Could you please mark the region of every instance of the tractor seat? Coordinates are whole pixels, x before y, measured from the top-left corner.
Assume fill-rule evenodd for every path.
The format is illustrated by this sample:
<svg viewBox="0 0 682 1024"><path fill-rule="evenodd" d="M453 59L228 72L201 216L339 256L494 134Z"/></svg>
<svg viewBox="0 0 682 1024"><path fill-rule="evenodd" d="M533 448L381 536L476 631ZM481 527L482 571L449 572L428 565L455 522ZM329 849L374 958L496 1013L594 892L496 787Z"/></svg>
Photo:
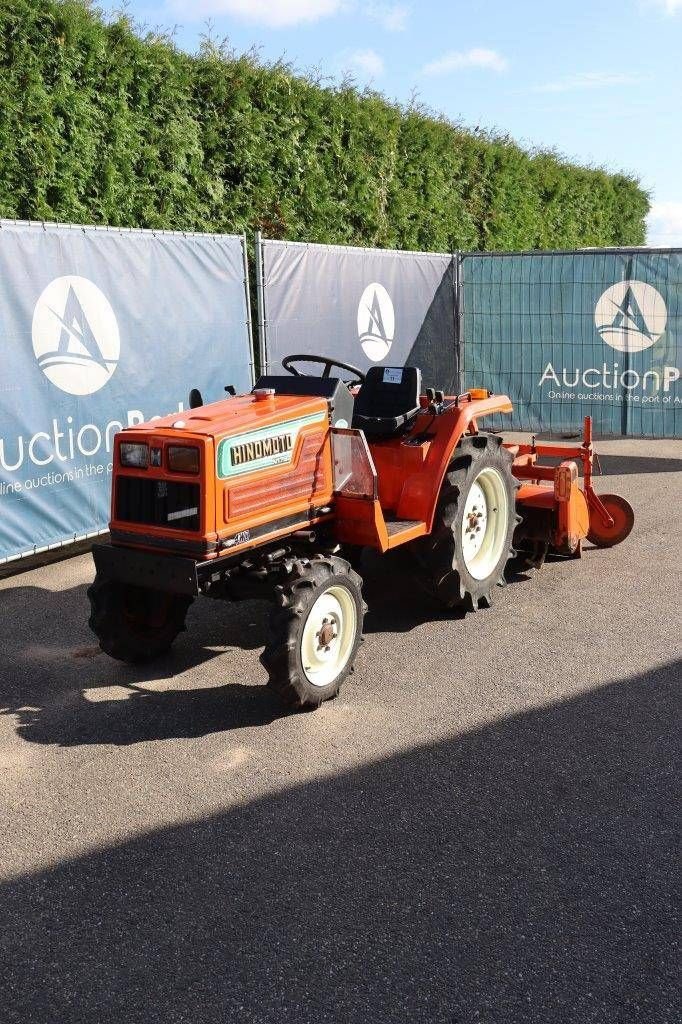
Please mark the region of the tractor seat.
<svg viewBox="0 0 682 1024"><path fill-rule="evenodd" d="M352 422L353 428L362 430L366 436L376 438L397 436L405 431L420 409L421 371L414 366L396 367L373 366L369 369L356 397Z"/></svg>

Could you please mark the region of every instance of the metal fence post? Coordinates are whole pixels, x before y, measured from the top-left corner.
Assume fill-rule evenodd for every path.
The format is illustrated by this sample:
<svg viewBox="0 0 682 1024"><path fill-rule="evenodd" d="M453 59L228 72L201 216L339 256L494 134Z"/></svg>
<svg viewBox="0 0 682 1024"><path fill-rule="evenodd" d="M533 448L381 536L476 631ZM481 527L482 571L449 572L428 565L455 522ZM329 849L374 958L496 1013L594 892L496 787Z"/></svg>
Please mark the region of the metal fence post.
<svg viewBox="0 0 682 1024"><path fill-rule="evenodd" d="M453 258L454 318L454 338L456 365L455 376L458 394L463 394L463 364L462 329L462 304L461 281L461 265L462 255L461 251L454 251Z"/></svg>
<svg viewBox="0 0 682 1024"><path fill-rule="evenodd" d="M259 370L261 374L268 373L268 368L265 307L264 280L264 268L262 254L262 233L258 230L255 235L255 255L258 325L258 334Z"/></svg>
<svg viewBox="0 0 682 1024"><path fill-rule="evenodd" d="M252 318L248 260L246 234L242 232L242 251L247 319L246 323L250 356L250 374L252 387L255 383L255 367L256 357L254 347L253 325Z"/></svg>

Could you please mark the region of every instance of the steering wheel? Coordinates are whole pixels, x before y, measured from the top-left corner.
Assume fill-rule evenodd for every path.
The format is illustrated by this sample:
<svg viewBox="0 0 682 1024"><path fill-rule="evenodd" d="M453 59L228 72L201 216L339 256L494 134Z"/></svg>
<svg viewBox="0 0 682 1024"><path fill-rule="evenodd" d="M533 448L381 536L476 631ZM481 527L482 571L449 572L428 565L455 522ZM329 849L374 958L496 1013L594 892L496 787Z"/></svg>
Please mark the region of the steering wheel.
<svg viewBox="0 0 682 1024"><path fill-rule="evenodd" d="M349 386L363 383L366 375L361 370L354 366L329 357L303 354L293 354L282 358L282 368L294 376L310 376L303 373L291 364L298 362L321 364L324 368L321 376L326 379L331 375L330 370L334 367L348 371L354 375L354 380L344 382Z"/></svg>

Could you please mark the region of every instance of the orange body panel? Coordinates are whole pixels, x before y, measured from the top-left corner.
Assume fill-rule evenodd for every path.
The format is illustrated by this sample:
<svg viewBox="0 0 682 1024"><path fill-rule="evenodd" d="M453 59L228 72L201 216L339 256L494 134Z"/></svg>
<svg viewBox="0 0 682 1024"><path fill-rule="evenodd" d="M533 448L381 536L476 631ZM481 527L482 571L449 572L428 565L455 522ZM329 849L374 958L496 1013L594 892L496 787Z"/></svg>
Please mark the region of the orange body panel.
<svg viewBox="0 0 682 1024"><path fill-rule="evenodd" d="M585 495L576 483L571 483L569 500L558 502L553 488L535 484L522 484L517 493L517 506L522 516L532 510L542 513L545 530L539 533L537 539L548 540L557 551L567 554L576 552L582 539L586 538L589 527L589 511Z"/></svg>
<svg viewBox="0 0 682 1024"><path fill-rule="evenodd" d="M378 500L341 496L335 497L335 516L334 529L335 535L340 542L361 546L373 547L383 551L388 549L389 541L385 520Z"/></svg>
<svg viewBox="0 0 682 1024"><path fill-rule="evenodd" d="M430 531L438 497L444 476L456 445L467 430L477 431L477 420L487 415L512 411L512 404L506 396L495 396L470 401L467 396L461 399L447 398L443 412L437 416L431 415L425 407L416 418L409 433L403 437L370 442L370 450L375 463L379 484L379 499L383 510L392 512L398 520L423 521L426 525L426 532ZM415 443L420 437L424 439L420 444Z"/></svg>
<svg viewBox="0 0 682 1024"><path fill-rule="evenodd" d="M467 431L477 432L477 419L496 413L511 412L512 406L507 396L495 396L471 400L468 395L458 398L447 398L442 412L435 416L429 411L427 400L422 400L422 411L415 419L409 432L399 437L369 441L369 449L377 472L379 495L378 502L359 497L337 498L335 532L341 542L371 546L385 551L430 532L443 479L458 442ZM353 506L366 505L365 510Z"/></svg>
<svg viewBox="0 0 682 1024"><path fill-rule="evenodd" d="M114 455L115 469L110 529L113 537L125 536L125 542L148 548L190 548L205 557L213 557L229 544L230 553L262 543L263 529L269 539L289 533L296 525L303 526L329 514L333 483L327 401L320 398L248 395L166 417L117 434ZM144 525L117 518L119 481L123 477L200 485L199 529L191 531L172 529L160 524ZM120 443L139 441L162 449L162 466L136 470L120 466ZM169 446L182 444L200 448L200 470L198 475L169 473L166 453ZM263 456L263 442L274 439L286 439L282 452ZM220 456L225 444L232 455L232 464ZM232 543L233 536L256 531L257 537L240 537L238 543ZM310 515L323 507L324 513Z"/></svg>
<svg viewBox="0 0 682 1024"><path fill-rule="evenodd" d="M299 451L295 454L293 468L287 467L286 471L252 474L249 482L236 483L223 489L223 521L235 525L241 519L253 517L254 512L276 509L283 505L330 500L330 465L325 446L326 430L308 429L300 438Z"/></svg>

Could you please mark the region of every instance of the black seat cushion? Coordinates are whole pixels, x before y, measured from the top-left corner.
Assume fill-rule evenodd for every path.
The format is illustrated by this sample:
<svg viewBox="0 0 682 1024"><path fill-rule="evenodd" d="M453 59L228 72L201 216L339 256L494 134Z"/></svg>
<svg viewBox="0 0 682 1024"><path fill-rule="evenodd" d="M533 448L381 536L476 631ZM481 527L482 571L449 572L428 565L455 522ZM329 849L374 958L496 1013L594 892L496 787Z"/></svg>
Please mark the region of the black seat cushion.
<svg viewBox="0 0 682 1024"><path fill-rule="evenodd" d="M421 390L421 371L414 366L396 367L375 366L369 369L356 398L352 424L354 428L362 430L367 436L378 437L394 436L403 432L418 412L420 407L419 398Z"/></svg>

